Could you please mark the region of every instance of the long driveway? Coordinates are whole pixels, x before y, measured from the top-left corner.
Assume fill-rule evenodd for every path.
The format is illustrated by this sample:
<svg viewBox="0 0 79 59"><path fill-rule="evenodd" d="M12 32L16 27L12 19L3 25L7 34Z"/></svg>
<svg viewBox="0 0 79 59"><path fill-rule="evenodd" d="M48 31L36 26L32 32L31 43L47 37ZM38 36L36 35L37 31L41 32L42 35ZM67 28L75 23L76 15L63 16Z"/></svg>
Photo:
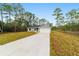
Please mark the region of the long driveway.
<svg viewBox="0 0 79 59"><path fill-rule="evenodd" d="M50 30L48 29L44 29L42 30L41 31L41 32L37 34L33 35L29 37L24 38L10 43L3 45L0 46L0 56L48 56L49 55L50 45L50 39L49 41L50 37Z"/></svg>

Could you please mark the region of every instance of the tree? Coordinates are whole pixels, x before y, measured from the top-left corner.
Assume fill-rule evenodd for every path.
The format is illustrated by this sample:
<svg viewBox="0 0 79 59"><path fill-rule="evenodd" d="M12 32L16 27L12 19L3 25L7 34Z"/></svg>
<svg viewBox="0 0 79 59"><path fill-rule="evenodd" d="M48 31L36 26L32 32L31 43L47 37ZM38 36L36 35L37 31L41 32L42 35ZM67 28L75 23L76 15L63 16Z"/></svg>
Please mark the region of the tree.
<svg viewBox="0 0 79 59"><path fill-rule="evenodd" d="M35 17L33 21L33 24L36 25L40 25L39 22L39 18L37 17Z"/></svg>
<svg viewBox="0 0 79 59"><path fill-rule="evenodd" d="M27 19L26 19L29 24L29 26L31 26L33 14L29 12L24 13L26 14Z"/></svg>
<svg viewBox="0 0 79 59"><path fill-rule="evenodd" d="M14 29L15 33L17 28L17 20L20 21L24 20L23 19L24 11L24 9L21 4L17 3L19 4L13 4L14 17L15 21L14 22L15 24ZM18 25L18 26L22 26L20 25ZM19 16L19 20L18 18Z"/></svg>
<svg viewBox="0 0 79 59"><path fill-rule="evenodd" d="M67 19L69 19L70 23L73 23L77 17L77 10L75 9L73 9L67 13L66 14Z"/></svg>
<svg viewBox="0 0 79 59"><path fill-rule="evenodd" d="M46 23L48 21L44 18L43 18L39 20L39 24L42 25Z"/></svg>
<svg viewBox="0 0 79 59"><path fill-rule="evenodd" d="M16 17L18 14L18 9L17 4L12 4L14 15L14 30L16 33L17 27L16 29L17 25L17 21L16 23L17 18Z"/></svg>
<svg viewBox="0 0 79 59"><path fill-rule="evenodd" d="M3 31L4 28L2 27L4 27L3 22L3 13L4 9L3 4L0 4L0 9L1 21L1 29L0 27L2 33Z"/></svg>
<svg viewBox="0 0 79 59"><path fill-rule="evenodd" d="M71 10L67 13L66 14L67 20L68 18L68 24L67 22L68 26L66 26L70 28L69 29L70 31L75 30L77 29L75 28L77 25L79 21L78 18L79 20L79 13L77 9L73 9ZM78 27L77 26L77 28L78 28Z"/></svg>
<svg viewBox="0 0 79 59"><path fill-rule="evenodd" d="M11 18L12 13L13 9L11 5L9 4L3 4L4 10L6 13L7 14L8 14L9 19L7 19L7 23L8 21L10 23L12 19Z"/></svg>
<svg viewBox="0 0 79 59"><path fill-rule="evenodd" d="M53 16L57 17L55 18L57 23L57 26L61 26L61 23L65 21L63 20L64 18L63 13L60 12L63 11L59 8L56 8L54 11L54 12Z"/></svg>

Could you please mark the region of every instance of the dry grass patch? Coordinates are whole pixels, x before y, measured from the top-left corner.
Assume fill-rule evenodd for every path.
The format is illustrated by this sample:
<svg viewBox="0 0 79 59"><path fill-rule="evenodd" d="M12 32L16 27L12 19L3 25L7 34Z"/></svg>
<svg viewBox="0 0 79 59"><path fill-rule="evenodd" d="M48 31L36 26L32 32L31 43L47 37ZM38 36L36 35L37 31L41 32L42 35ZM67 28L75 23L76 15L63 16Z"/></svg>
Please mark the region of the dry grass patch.
<svg viewBox="0 0 79 59"><path fill-rule="evenodd" d="M14 32L12 33L8 33L0 34L0 45L2 45L16 40L26 37L30 36L36 33L34 32Z"/></svg>
<svg viewBox="0 0 79 59"><path fill-rule="evenodd" d="M61 32L53 31L52 33L51 31L50 37L51 35L50 42L50 55L53 56L72 56L76 55L77 56L78 55L79 57L79 36L77 35L78 36L71 34Z"/></svg>

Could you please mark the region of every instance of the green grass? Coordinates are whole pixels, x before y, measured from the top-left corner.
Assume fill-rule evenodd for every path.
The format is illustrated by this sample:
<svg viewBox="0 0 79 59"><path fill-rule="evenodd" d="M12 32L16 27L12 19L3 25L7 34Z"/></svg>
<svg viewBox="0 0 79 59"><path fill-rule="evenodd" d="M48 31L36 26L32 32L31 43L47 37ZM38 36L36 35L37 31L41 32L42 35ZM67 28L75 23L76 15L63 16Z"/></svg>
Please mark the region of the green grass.
<svg viewBox="0 0 79 59"><path fill-rule="evenodd" d="M11 33L6 33L0 34L0 45L2 45L16 40L26 37L30 36L36 33L34 32L13 32Z"/></svg>
<svg viewBox="0 0 79 59"><path fill-rule="evenodd" d="M50 55L53 56L79 56L79 35L70 34L62 32L54 31L52 33L51 31L50 38Z"/></svg>

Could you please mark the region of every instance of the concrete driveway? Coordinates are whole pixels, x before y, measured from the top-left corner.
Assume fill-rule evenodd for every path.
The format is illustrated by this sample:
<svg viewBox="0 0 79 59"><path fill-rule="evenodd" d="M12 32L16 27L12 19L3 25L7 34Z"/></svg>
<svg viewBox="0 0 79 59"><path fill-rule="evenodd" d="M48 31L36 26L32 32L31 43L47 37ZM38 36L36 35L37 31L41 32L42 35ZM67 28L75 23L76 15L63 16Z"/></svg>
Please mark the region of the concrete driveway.
<svg viewBox="0 0 79 59"><path fill-rule="evenodd" d="M10 43L3 45L0 46L0 56L49 56L50 44L50 39L49 41L50 37L49 34L50 36L50 29L42 29L40 33L33 35L29 37L24 38Z"/></svg>

